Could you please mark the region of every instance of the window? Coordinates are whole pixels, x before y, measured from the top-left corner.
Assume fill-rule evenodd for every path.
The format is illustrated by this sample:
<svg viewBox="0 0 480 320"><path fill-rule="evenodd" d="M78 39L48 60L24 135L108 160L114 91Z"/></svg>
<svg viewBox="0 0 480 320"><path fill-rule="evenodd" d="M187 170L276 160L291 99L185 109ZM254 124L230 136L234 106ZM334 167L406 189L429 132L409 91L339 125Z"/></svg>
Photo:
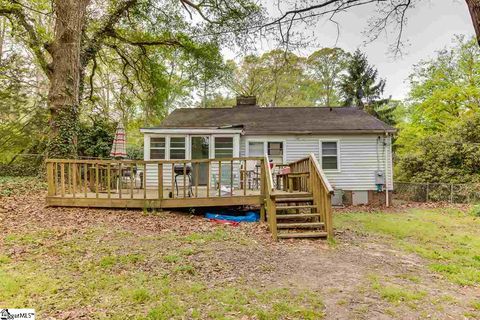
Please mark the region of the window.
<svg viewBox="0 0 480 320"><path fill-rule="evenodd" d="M185 137L171 137L170 140L170 159L186 159Z"/></svg>
<svg viewBox="0 0 480 320"><path fill-rule="evenodd" d="M322 149L322 168L326 170L337 170L338 168L338 145L336 141L332 141L334 142L323 142L321 143Z"/></svg>
<svg viewBox="0 0 480 320"><path fill-rule="evenodd" d="M233 156L233 137L216 137L214 138L215 144L215 158L232 158Z"/></svg>
<svg viewBox="0 0 480 320"><path fill-rule="evenodd" d="M249 142L248 146L249 148L249 156L254 157L263 157L264 155L264 142Z"/></svg>
<svg viewBox="0 0 480 320"><path fill-rule="evenodd" d="M165 137L151 137L150 140L150 159L154 160L159 159L165 159L165 149L166 144L165 141Z"/></svg>
<svg viewBox="0 0 480 320"><path fill-rule="evenodd" d="M281 164L283 163L283 142L267 142L267 147L269 159L273 160L274 163Z"/></svg>
<svg viewBox="0 0 480 320"><path fill-rule="evenodd" d="M248 155L254 157L263 157L267 153L270 159L272 159L275 163L279 164L283 164L284 147L284 143L280 141L249 141L248 146Z"/></svg>

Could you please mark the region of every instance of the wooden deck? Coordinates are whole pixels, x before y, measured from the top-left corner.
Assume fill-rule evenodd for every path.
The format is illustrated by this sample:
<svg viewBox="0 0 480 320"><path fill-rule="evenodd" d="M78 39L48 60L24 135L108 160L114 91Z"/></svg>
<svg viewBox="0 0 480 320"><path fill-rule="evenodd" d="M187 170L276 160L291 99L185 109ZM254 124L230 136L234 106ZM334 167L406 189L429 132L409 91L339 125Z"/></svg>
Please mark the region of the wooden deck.
<svg viewBox="0 0 480 320"><path fill-rule="evenodd" d="M108 193L99 191L98 195L94 192L89 191L86 193L67 193L63 195L47 196L47 203L51 206L101 207L124 208L170 208L193 207L237 206L244 205L261 206L263 202L260 190L247 190L246 194L241 190L233 190L233 194L224 194L218 197L218 190L210 189L209 194L214 196L207 196L207 192L206 187L198 187L198 192L193 196L188 196L184 197L183 194L175 195L171 198L171 189L164 189L162 199L158 198L158 190L147 188L146 192L142 189L134 189L132 193L130 189L123 189L120 196L120 192L116 191ZM305 192L290 192L278 190L277 195L286 195L288 194L301 196L309 194Z"/></svg>
<svg viewBox="0 0 480 320"><path fill-rule="evenodd" d="M221 159L150 161L78 160L51 159L47 160L47 178L48 186L47 205L52 206L119 208L179 208L241 206L259 206L262 221L267 221L274 238L288 238L333 236L331 216L331 196L333 190L321 170L315 157L311 156L290 164L291 172L280 174L273 172L267 156L259 158L251 157ZM307 228L310 232L295 232L302 228ZM204 185L198 185L203 178Z"/></svg>

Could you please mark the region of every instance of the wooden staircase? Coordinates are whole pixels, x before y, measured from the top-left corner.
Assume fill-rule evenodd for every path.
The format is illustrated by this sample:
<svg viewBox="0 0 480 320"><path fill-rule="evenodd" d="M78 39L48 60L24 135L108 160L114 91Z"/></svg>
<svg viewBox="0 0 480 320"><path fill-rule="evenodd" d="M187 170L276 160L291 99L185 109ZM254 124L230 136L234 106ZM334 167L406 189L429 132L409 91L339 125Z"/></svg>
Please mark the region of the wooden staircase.
<svg viewBox="0 0 480 320"><path fill-rule="evenodd" d="M307 193L300 196L297 194L285 194L277 195L275 198L277 236L279 239L292 238L327 238L327 233L325 229L325 223L321 221L321 216L317 209L317 206L313 204L314 200L312 194Z"/></svg>
<svg viewBox="0 0 480 320"><path fill-rule="evenodd" d="M266 215L266 219L270 230L274 239L299 238L332 238L333 234L331 204L331 196L333 193L333 189L321 169L314 155L312 154L308 157L289 164L292 172L282 175L288 183L286 186L284 181L283 186L274 186L270 168L268 165L269 161L268 156L265 154L264 167L265 176L261 178L265 181L263 193L265 195L263 217Z"/></svg>

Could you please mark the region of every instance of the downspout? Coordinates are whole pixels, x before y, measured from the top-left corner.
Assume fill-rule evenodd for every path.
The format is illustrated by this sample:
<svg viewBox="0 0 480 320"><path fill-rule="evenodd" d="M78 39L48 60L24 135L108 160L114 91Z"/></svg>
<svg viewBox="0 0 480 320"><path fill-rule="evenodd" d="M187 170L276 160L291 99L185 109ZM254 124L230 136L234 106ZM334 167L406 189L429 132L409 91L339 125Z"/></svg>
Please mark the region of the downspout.
<svg viewBox="0 0 480 320"><path fill-rule="evenodd" d="M385 182L386 200L386 207L389 207L389 193L388 174L388 150L388 139L389 135L388 132L385 132L385 141L384 145L385 149Z"/></svg>

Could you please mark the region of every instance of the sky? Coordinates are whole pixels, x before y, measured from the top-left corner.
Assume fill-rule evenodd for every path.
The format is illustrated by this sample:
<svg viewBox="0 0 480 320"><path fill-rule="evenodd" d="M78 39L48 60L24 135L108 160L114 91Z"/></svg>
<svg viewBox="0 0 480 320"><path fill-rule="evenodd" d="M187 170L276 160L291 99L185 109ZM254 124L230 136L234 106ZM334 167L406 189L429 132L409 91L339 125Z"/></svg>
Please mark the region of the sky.
<svg viewBox="0 0 480 320"><path fill-rule="evenodd" d="M455 35L465 35L470 37L475 34L467 7L464 0L422 0L409 12L407 24L403 38L409 43L402 57L393 58L388 46L392 44L393 39L383 36L372 43L364 44L366 37L363 33L367 26L368 18L374 14L371 8L366 7L349 11L336 16L335 20L339 23L340 31L338 35L336 25L328 21L319 21L316 25L296 30L303 33L312 40L312 45L297 51L297 54L306 55L320 48L337 46L349 51L359 48L366 53L371 64L377 67L380 76L388 81L385 90L385 95L390 96L394 99L402 99L407 96L409 89L407 78L412 73L414 65L422 60L433 58L436 51L452 46L452 40ZM268 43L263 42L258 45L259 52L267 51L274 48ZM279 15L273 1L268 0L269 14Z"/></svg>

